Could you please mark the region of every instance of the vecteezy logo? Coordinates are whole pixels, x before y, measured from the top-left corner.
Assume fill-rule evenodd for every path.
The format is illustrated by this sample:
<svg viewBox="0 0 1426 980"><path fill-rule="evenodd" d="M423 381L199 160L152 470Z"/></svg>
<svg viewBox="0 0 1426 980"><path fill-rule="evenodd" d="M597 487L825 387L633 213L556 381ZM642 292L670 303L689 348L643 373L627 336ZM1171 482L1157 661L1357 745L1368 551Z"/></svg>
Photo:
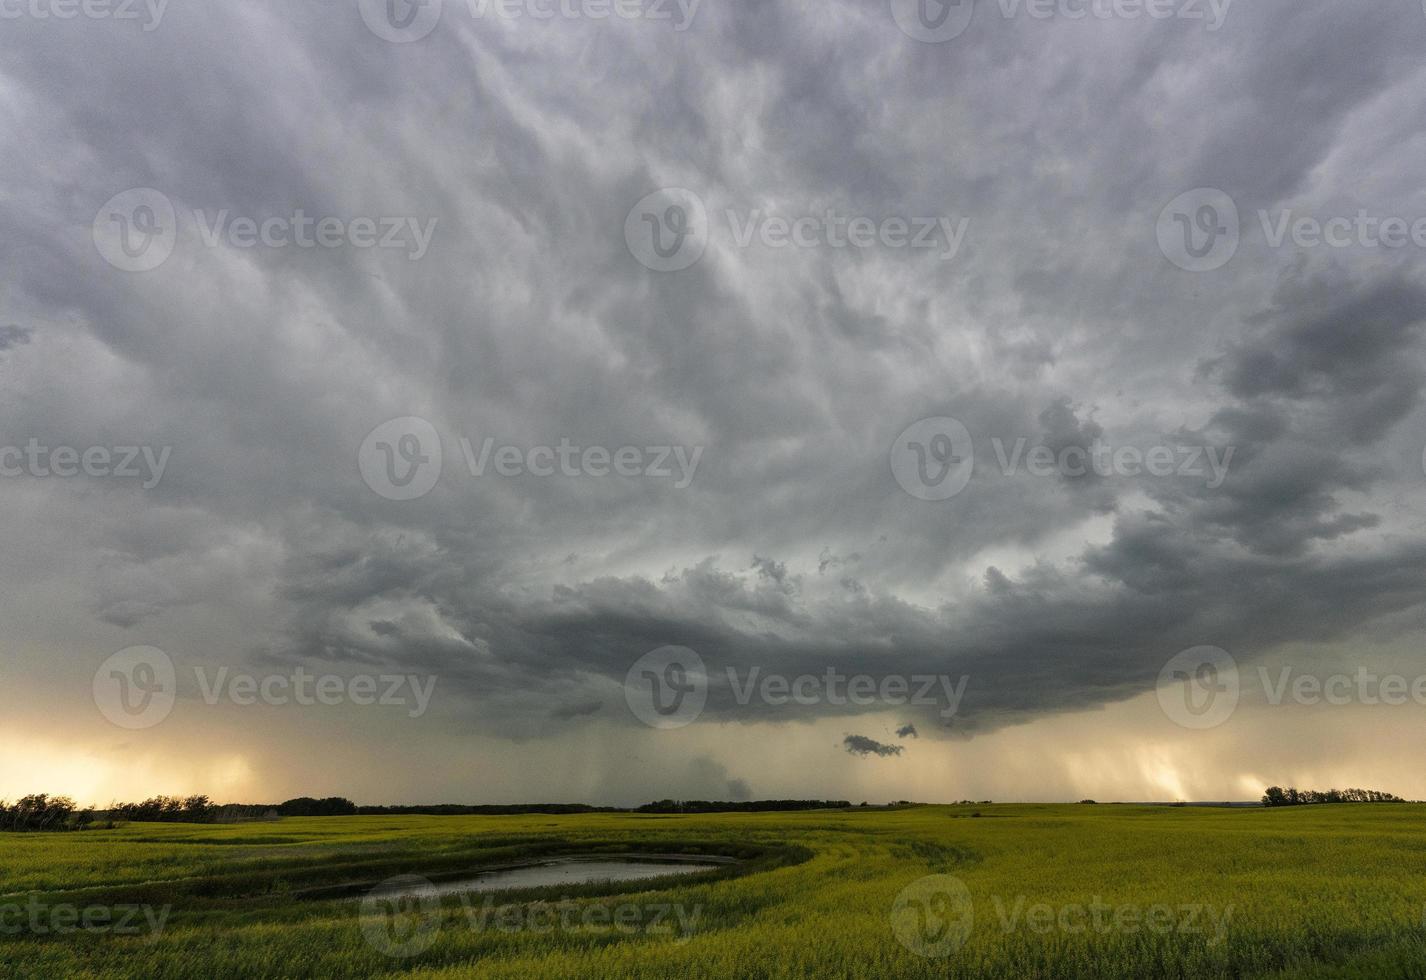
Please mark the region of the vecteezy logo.
<svg viewBox="0 0 1426 980"><path fill-rule="evenodd" d="M96 672L93 679L93 697L96 705L105 718L117 726L131 730L147 729L158 725L172 712L176 699L176 671L172 660L163 651L153 647L137 646L122 650L106 659Z"/></svg>
<svg viewBox="0 0 1426 980"><path fill-rule="evenodd" d="M927 43L942 43L958 37L968 29L972 21L974 10L974 0L890 0L893 18L903 33L915 40Z"/></svg>
<svg viewBox="0 0 1426 980"><path fill-rule="evenodd" d="M1199 730L1214 728L1226 722L1236 710L1241 692L1237 662L1226 650L1210 646L1199 646L1181 652L1168 661L1160 672L1156 694L1162 710L1169 719L1185 728Z"/></svg>
<svg viewBox="0 0 1426 980"><path fill-rule="evenodd" d="M924 501L941 501L959 495L968 485L974 471L974 449L969 431L964 424L954 418L938 417L919 421L904 431L893 444L890 455L891 469L899 485L910 495Z"/></svg>
<svg viewBox="0 0 1426 980"><path fill-rule="evenodd" d="M631 711L638 719L651 727L668 730L685 727L697 719L704 709L708 691L708 675L702 658L693 650L678 646L665 646L644 655L627 672L624 688L626 701Z"/></svg>
<svg viewBox="0 0 1426 980"><path fill-rule="evenodd" d="M653 271L670 272L686 269L701 259L708 243L709 225L705 205L699 196L684 188L664 188L645 196L627 214L624 230L625 239L630 252L642 264Z"/></svg>
<svg viewBox="0 0 1426 980"><path fill-rule="evenodd" d="M422 954L436 941L441 925L441 900L430 880L412 875L394 877L383 882L364 896L360 903L360 928L368 944L385 955L395 958L406 958Z"/></svg>
<svg viewBox="0 0 1426 980"><path fill-rule="evenodd" d="M1157 236L1161 251L1176 266L1190 272L1213 271L1227 264L1237 252L1241 235L1240 217L1235 201L1220 189L1198 188L1181 195L1168 204L1160 214L1157 227Z"/></svg>
<svg viewBox="0 0 1426 980"><path fill-rule="evenodd" d="M903 889L895 899L890 916L893 931L901 944L916 955L928 958L945 958L957 952L967 940L973 927L973 903L968 889L960 879L949 875L933 875L922 878Z"/></svg>
<svg viewBox="0 0 1426 980"><path fill-rule="evenodd" d="M126 272L145 272L158 268L171 256L177 242L177 213L172 201L161 192L150 188L135 188L113 196L97 213L92 227L93 239L99 254L111 265Z"/></svg>
<svg viewBox="0 0 1426 980"><path fill-rule="evenodd" d="M441 475L443 463L442 443L436 430L430 422L416 417L407 417L392 420L377 427L363 441L358 458L362 478L373 491L389 500L406 501L424 497L435 487Z"/></svg>
<svg viewBox="0 0 1426 980"><path fill-rule="evenodd" d="M431 33L440 21L443 9L443 0L359 0L360 13L368 28L377 36L392 43L409 43L422 39Z"/></svg>

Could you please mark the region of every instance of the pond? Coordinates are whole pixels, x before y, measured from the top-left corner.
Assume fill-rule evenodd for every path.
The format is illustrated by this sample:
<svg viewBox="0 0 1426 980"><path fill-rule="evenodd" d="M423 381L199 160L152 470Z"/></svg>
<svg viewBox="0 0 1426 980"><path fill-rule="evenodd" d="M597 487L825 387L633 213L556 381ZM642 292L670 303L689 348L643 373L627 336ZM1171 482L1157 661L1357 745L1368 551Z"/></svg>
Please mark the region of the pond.
<svg viewBox="0 0 1426 980"><path fill-rule="evenodd" d="M699 857L657 860L590 858L570 858L547 861L532 865L481 872L455 879L436 882L420 881L394 886L380 886L374 893L384 897L438 897L459 894L559 886L628 882L677 876L708 870L732 862Z"/></svg>

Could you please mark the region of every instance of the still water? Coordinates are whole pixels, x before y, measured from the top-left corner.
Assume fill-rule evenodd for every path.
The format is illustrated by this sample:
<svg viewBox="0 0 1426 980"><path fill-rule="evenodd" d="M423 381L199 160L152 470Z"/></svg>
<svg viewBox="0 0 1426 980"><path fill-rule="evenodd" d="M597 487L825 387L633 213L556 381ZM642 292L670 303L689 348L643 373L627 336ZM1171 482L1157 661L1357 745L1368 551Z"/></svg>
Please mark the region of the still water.
<svg viewBox="0 0 1426 980"><path fill-rule="evenodd" d="M461 879L436 883L416 882L408 886L379 889L383 897L401 896L433 897L476 892L633 881L674 876L707 870L720 865L713 863L659 862L628 860L589 860L565 859L519 868L485 872Z"/></svg>

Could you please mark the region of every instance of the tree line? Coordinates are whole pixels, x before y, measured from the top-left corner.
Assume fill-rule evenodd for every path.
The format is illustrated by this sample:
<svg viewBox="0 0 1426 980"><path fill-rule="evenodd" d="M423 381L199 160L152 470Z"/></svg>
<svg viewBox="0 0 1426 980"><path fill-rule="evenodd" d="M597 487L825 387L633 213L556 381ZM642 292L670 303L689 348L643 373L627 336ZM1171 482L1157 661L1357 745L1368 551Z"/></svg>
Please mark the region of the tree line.
<svg viewBox="0 0 1426 980"><path fill-rule="evenodd" d="M374 805L358 805L347 799L339 797L320 799L304 797L286 801L276 808L280 816L401 815L503 815L536 814L557 815L602 812L620 812L620 808L602 807L586 804L499 804L471 805L455 804L382 806Z"/></svg>
<svg viewBox="0 0 1426 980"><path fill-rule="evenodd" d="M156 796L140 802L111 804L108 808L79 807L73 799L64 795L31 794L14 801L0 800L0 832L57 832L93 829L112 829L118 821L201 823L237 822L266 818L275 819L278 815L274 807L258 805L218 805L205 795L182 797Z"/></svg>
<svg viewBox="0 0 1426 980"><path fill-rule="evenodd" d="M24 832L28 831L49 832L80 829L95 822L97 814L91 809L79 809L73 799L65 796L51 796L47 794L33 794L21 798L12 804L5 800L0 800L0 831L11 832Z"/></svg>
<svg viewBox="0 0 1426 980"><path fill-rule="evenodd" d="M1332 789L1327 791L1299 790L1294 787L1282 788L1275 785L1267 789L1262 798L1262 804L1266 807L1274 807L1342 803L1400 803L1405 801L1392 794L1379 791L1350 788L1343 790Z"/></svg>
<svg viewBox="0 0 1426 980"><path fill-rule="evenodd" d="M771 812L822 809L845 809L851 807L851 802L842 800L774 800L739 802L719 802L695 800L678 800L666 799L639 806L635 812L642 813L710 813L733 812Z"/></svg>
<svg viewBox="0 0 1426 980"><path fill-rule="evenodd" d="M0 799L0 831L65 831L98 828L112 829L117 822L232 823L294 817L315 817L361 815L469 815L574 814L604 812L630 812L627 808L574 804L539 804L360 806L343 797L298 797L279 804L216 804L206 795L179 797L159 795L140 802L110 804L109 808L81 808L69 797L35 793L12 804ZM633 813L666 813L766 812L850 808L849 800L778 800L735 802L666 799L639 806Z"/></svg>

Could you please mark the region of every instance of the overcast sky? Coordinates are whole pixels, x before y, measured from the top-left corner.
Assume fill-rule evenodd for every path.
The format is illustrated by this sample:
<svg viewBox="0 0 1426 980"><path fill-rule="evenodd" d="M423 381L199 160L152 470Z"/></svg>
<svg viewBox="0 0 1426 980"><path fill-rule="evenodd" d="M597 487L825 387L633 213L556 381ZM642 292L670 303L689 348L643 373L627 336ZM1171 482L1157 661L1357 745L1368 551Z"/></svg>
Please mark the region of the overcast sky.
<svg viewBox="0 0 1426 980"><path fill-rule="evenodd" d="M1255 799L1265 783L1359 784L1421 797L1426 527L1422 334L1426 319L1426 10L1418 0L1156 0L1152 3L646 0L141 2L71 17L53 0L3 7L0 184L0 681L11 696L1 722L0 796L59 790L93 802L167 791L256 800L341 793L367 802L573 800L624 803L663 797ZM331 677L325 699L303 695L301 677Z"/></svg>

